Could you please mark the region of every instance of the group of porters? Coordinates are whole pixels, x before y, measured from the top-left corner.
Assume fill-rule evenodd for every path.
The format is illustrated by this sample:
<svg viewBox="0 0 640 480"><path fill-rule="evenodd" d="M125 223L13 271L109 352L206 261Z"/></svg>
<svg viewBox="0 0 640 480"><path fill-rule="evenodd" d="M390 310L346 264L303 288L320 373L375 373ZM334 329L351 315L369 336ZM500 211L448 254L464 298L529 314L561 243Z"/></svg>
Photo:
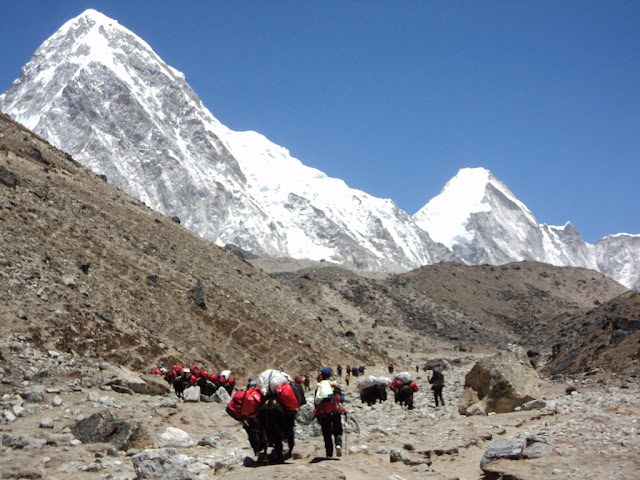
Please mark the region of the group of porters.
<svg viewBox="0 0 640 480"><path fill-rule="evenodd" d="M297 410L306 403L302 378L298 375L293 378L281 370L264 370L255 381L250 380L246 388L232 392L236 382L228 370L213 375L195 365L188 369L174 364L170 370L154 369L153 373L163 376L174 388L177 395L181 396L186 386L200 385L202 395L209 395L222 386L232 395L225 412L241 423L247 433L249 441L259 463L281 463L285 460L283 442L287 442L289 449L287 457L292 455L295 442L294 429ZM341 455L341 441L342 429L339 416L345 413L343 405L344 397L338 384L329 379L330 369L324 368L321 377L324 381L320 381L314 395L314 415L322 427L327 457L332 455L334 440L337 453ZM387 400L386 388L390 388L394 393L396 402L413 410L413 393L418 391L418 387L408 372L401 372L395 378L366 376L358 384L361 401L370 405ZM273 448L271 454L267 455L268 446Z"/></svg>

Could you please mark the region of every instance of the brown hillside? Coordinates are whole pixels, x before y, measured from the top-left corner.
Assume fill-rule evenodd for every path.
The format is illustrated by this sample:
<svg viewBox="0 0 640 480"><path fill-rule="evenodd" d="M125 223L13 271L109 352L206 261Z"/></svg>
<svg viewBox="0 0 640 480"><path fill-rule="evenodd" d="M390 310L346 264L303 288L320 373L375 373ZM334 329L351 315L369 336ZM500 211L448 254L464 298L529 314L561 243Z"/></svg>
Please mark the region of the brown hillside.
<svg viewBox="0 0 640 480"><path fill-rule="evenodd" d="M522 343L525 347L551 352L551 345L568 330L572 330L572 320L615 296L627 291L625 287L595 271L577 268L556 267L534 262L522 262L500 266L466 266L454 263L443 263L424 267L405 274L389 276L385 279L364 278L341 268L321 265L288 273L273 273L273 276L317 304L328 303L345 318L361 319L357 322L345 320L354 333L393 350L398 355L408 347L415 352L443 342L452 346L469 344L497 348L508 342Z"/></svg>
<svg viewBox="0 0 640 480"><path fill-rule="evenodd" d="M314 372L321 364L370 364L407 360L410 354L426 355L447 348L473 347L494 350L511 341L548 354L553 344L564 343L570 350L572 333L581 327L580 320L589 311L628 290L595 271L527 262L498 266L467 266L451 263L433 264L402 275L365 276L325 262L298 262L290 260L253 261L259 269L244 261L239 253L224 250L204 240L112 186L7 117L0 116L0 314L2 332L21 332L45 349L54 349L143 369L175 362L202 365L213 370L229 369L249 375L281 365L293 373ZM200 288L205 308L197 306Z"/></svg>
<svg viewBox="0 0 640 480"><path fill-rule="evenodd" d="M574 323L581 328L564 330L555 345L553 359L544 367L547 374L573 374L585 372L594 373L611 371L640 374L640 292L630 291L611 300L599 308L591 310L585 315L574 319Z"/></svg>
<svg viewBox="0 0 640 480"><path fill-rule="evenodd" d="M176 362L187 364L194 362L213 370L230 369L238 373L255 374L265 368L284 366L294 373L313 372L321 365L344 357L354 363L386 361L372 346L358 344L330 329L332 314L312 305L234 254L211 244L107 183L3 114L0 118L0 333L21 332L43 348L103 359L141 369ZM199 285L204 295L204 309L196 304Z"/></svg>

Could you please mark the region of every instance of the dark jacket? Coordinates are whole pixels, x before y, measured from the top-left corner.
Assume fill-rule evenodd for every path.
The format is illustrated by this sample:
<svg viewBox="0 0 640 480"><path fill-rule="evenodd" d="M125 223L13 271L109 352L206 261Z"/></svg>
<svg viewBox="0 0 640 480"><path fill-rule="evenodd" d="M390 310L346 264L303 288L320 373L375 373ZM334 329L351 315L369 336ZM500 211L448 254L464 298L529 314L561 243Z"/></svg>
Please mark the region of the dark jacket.
<svg viewBox="0 0 640 480"><path fill-rule="evenodd" d="M433 374L429 381L432 385L432 389L434 387L440 387L440 388L444 386L444 377L439 367L435 367L433 370Z"/></svg>

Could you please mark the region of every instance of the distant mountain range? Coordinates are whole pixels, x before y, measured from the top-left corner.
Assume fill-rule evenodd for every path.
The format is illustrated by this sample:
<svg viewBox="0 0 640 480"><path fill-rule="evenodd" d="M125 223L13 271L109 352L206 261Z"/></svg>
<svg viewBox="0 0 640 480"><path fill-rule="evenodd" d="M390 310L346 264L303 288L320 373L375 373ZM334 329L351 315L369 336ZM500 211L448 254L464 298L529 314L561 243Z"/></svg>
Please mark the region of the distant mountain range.
<svg viewBox="0 0 640 480"><path fill-rule="evenodd" d="M164 63L144 41L115 21L92 9L66 23L40 46L9 90L0 96L1 110L131 195L168 216L177 216L186 227L221 246L232 246L259 256L323 259L361 270L399 272L443 261L456 261L466 264L497 264L525 260L596 269L626 286L640 291L640 235L620 234L606 236L594 245L586 243L570 222L561 227L539 224L531 211L485 168L463 169L412 218L392 201L373 197L298 161L285 149L255 132L233 132L214 117L186 82L183 74Z"/></svg>

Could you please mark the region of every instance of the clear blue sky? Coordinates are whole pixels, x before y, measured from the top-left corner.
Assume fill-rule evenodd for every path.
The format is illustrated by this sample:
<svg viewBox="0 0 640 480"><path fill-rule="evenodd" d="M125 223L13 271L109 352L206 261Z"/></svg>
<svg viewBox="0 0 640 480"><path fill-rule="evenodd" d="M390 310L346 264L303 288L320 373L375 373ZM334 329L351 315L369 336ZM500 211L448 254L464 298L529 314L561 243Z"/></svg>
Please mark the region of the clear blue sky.
<svg viewBox="0 0 640 480"><path fill-rule="evenodd" d="M392 199L411 215L429 201L460 168L481 166L490 170L526 204L540 222L559 226L570 220L590 244L612 232L640 234L640 0L489 1L388 0L268 1L23 0L0 2L0 91L6 91L39 45L68 20L90 7L97 9L145 39L164 61L181 71L206 106L223 123L235 130L256 130L287 149L301 161L374 196Z"/></svg>

